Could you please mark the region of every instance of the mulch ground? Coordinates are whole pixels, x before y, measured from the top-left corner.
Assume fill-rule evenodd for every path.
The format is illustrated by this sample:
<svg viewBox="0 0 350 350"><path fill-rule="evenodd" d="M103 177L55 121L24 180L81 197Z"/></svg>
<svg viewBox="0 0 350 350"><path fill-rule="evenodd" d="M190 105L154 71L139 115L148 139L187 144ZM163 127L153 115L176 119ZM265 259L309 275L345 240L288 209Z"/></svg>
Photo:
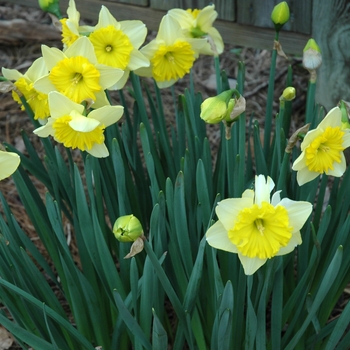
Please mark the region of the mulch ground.
<svg viewBox="0 0 350 350"><path fill-rule="evenodd" d="M37 9L29 8L0 1L0 67L13 68L25 73L35 59L41 56L41 44L61 48L60 33L54 28L48 15ZM265 50L238 47L226 46L225 51L220 57L221 67L233 81L237 76L239 62L244 61L246 68L244 93L247 103L246 115L250 116L253 112L256 119L263 125L267 95L267 91L271 53ZM41 151L40 140L32 133L33 127L28 117L13 100L10 93L0 93L0 142L6 142L16 146L20 151L25 151L20 133L23 129L37 147L39 154ZM278 57L276 73L274 109L277 113L278 105L278 99L285 87L285 82L288 65L292 65L294 73L293 84L297 91L297 96L293 104L293 127L299 126L304 117L305 100L308 80L308 73L301 67L301 57L292 56L287 59ZM200 57L196 62L193 69L196 90L202 92L204 98L215 95L214 63L212 57ZM14 182L10 178L0 182L0 190L6 197L15 216L29 236L40 246L35 232L16 193ZM162 91L164 98L166 116L170 121L174 121L172 96L170 91L167 89ZM177 94L183 93L185 89L189 84L189 79L186 77L176 84L175 89ZM209 137L214 144L219 136L218 129L212 126L209 130ZM128 103L132 104L132 97L126 93ZM42 185L38 184L44 194L45 190ZM150 33L148 39L154 37L154 33ZM114 94L115 100L118 104L118 96ZM14 346L10 349L18 349L19 347ZM44 256L46 251L42 249ZM271 37L271 47L273 42Z"/></svg>

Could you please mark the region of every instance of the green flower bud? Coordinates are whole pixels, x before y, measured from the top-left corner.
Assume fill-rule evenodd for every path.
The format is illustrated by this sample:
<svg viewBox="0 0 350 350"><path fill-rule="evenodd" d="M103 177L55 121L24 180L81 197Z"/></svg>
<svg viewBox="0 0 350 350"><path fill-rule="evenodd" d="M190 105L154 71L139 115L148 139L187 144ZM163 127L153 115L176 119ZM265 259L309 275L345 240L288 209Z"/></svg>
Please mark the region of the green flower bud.
<svg viewBox="0 0 350 350"><path fill-rule="evenodd" d="M340 108L342 116L341 118L342 128L343 130L348 129L350 129L349 116L348 110L349 104L342 100L340 102Z"/></svg>
<svg viewBox="0 0 350 350"><path fill-rule="evenodd" d="M310 71L311 70L315 70L319 68L322 62L322 58L321 51L315 40L311 38L307 43L304 49L303 50L303 64L304 68Z"/></svg>
<svg viewBox="0 0 350 350"><path fill-rule="evenodd" d="M201 112L200 117L207 123L211 124L215 124L220 122L230 115L234 106L235 101L231 98L234 90L227 90L218 95L214 97L207 98L201 105Z"/></svg>
<svg viewBox="0 0 350 350"><path fill-rule="evenodd" d="M39 5L42 10L46 12L50 13L54 15L58 18L62 18L59 7L59 0L38 0Z"/></svg>
<svg viewBox="0 0 350 350"><path fill-rule="evenodd" d="M135 216L131 214L132 215L127 215L119 217L114 224L113 228L113 232L117 240L121 242L133 242L139 237L143 236L143 229L141 224L139 220Z"/></svg>
<svg viewBox="0 0 350 350"><path fill-rule="evenodd" d="M287 2L283 1L275 6L271 14L271 19L275 26L275 30L278 32L289 19L290 17L290 11Z"/></svg>
<svg viewBox="0 0 350 350"><path fill-rule="evenodd" d="M291 101L295 98L296 94L296 91L294 87L289 87L285 88L282 95L280 99L286 101Z"/></svg>

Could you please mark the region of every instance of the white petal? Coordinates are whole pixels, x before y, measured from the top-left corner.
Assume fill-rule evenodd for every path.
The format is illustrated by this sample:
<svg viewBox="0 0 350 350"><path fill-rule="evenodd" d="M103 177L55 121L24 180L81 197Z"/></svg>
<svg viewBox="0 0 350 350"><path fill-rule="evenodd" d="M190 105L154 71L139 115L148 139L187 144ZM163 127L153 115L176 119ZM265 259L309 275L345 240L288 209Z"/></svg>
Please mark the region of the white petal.
<svg viewBox="0 0 350 350"><path fill-rule="evenodd" d="M277 256L285 255L288 254L294 250L296 246L301 244L302 242L300 231L296 231L298 232L293 233L291 238L287 245L284 247L280 248L280 249L276 255Z"/></svg>
<svg viewBox="0 0 350 350"><path fill-rule="evenodd" d="M175 19L180 25L182 29L189 29L191 28L194 21L193 17L190 13L185 10L179 8L175 8L168 11L168 15Z"/></svg>
<svg viewBox="0 0 350 350"><path fill-rule="evenodd" d="M25 75L33 82L34 82L38 79L48 74L48 70L43 57L40 57L34 61L27 71Z"/></svg>
<svg viewBox="0 0 350 350"><path fill-rule="evenodd" d="M333 127L340 126L341 126L341 112L339 107L333 107L335 108L331 109L325 117L318 126L317 128L325 129L329 126Z"/></svg>
<svg viewBox="0 0 350 350"><path fill-rule="evenodd" d="M134 48L137 49L144 43L147 33L147 29L145 25L142 21L136 20L126 20L120 22L120 28L128 37Z"/></svg>
<svg viewBox="0 0 350 350"><path fill-rule="evenodd" d="M229 198L219 202L216 208L216 213L220 221L227 231L233 228L238 216L239 212L245 208L250 208L253 204L252 198Z"/></svg>
<svg viewBox="0 0 350 350"><path fill-rule="evenodd" d="M120 27L120 23L119 25L118 22L110 12L107 7L106 8L103 4L99 13L99 19L95 29L97 30L98 29L112 25L117 29L121 28Z"/></svg>
<svg viewBox="0 0 350 350"><path fill-rule="evenodd" d="M213 22L214 22L218 15L218 14L215 10L215 6L213 5L208 5L199 12L197 19L197 23L199 27L200 27L202 31L207 33L212 26Z"/></svg>
<svg viewBox="0 0 350 350"><path fill-rule="evenodd" d="M344 173L346 170L346 161L343 152L341 154L341 161L340 163L334 162L333 165L334 170L330 170L326 172L327 175L331 175L337 177L341 177Z"/></svg>
<svg viewBox="0 0 350 350"><path fill-rule="evenodd" d="M266 179L264 175L258 175L260 176L255 176L255 204L261 206L262 202L265 202L270 203L270 194L273 188L274 188L274 184L273 180L269 177Z"/></svg>
<svg viewBox="0 0 350 350"><path fill-rule="evenodd" d="M51 71L53 67L55 67L59 61L60 61L66 58L66 56L62 51L57 48L51 48L45 45L42 45L41 48L43 57L48 70Z"/></svg>
<svg viewBox="0 0 350 350"><path fill-rule="evenodd" d="M285 207L288 213L289 221L289 225L293 228L293 232L297 232L298 231L302 228L309 217L312 211L312 207L311 203L304 201L294 201L287 198L283 198L280 203L279 205Z"/></svg>
<svg viewBox="0 0 350 350"><path fill-rule="evenodd" d="M345 148L346 148L350 147L350 130L346 129L348 130L343 130L345 131L345 135L343 137L343 142L342 146Z"/></svg>
<svg viewBox="0 0 350 350"><path fill-rule="evenodd" d="M107 89L113 91L117 90L121 90L125 85L127 81L130 74L130 71L128 70L124 70L123 73L122 77L117 81L118 82Z"/></svg>
<svg viewBox="0 0 350 350"><path fill-rule="evenodd" d="M81 115L74 118L69 122L69 126L74 130L80 132L88 132L92 131L96 129L96 127L100 125L100 122L94 119L85 117Z"/></svg>
<svg viewBox="0 0 350 350"><path fill-rule="evenodd" d="M305 158L305 152L302 152L299 156L294 162L292 166L292 168L294 171L298 171L306 167Z"/></svg>
<svg viewBox="0 0 350 350"><path fill-rule="evenodd" d="M251 275L255 273L260 267L266 263L267 259L254 258L250 258L242 255L243 254L238 253L238 256L240 260L244 270L244 273L247 275Z"/></svg>
<svg viewBox="0 0 350 350"><path fill-rule="evenodd" d="M300 186L304 185L304 184L313 180L319 176L320 174L321 173L310 171L309 171L307 167L300 169L297 173L297 181L299 185Z"/></svg>
<svg viewBox="0 0 350 350"><path fill-rule="evenodd" d="M277 191L273 194L273 195L271 199L271 203L274 207L275 206L280 203L281 199L280 195L281 191L281 190Z"/></svg>
<svg viewBox="0 0 350 350"><path fill-rule="evenodd" d="M8 69L3 67L2 70L2 74L6 79L16 81L23 77L24 75L18 71L14 69Z"/></svg>
<svg viewBox="0 0 350 350"><path fill-rule="evenodd" d="M121 106L104 106L89 113L87 117L90 118L97 120L102 124L104 124L106 128L107 127L115 123L122 117L124 108Z"/></svg>
<svg viewBox="0 0 350 350"><path fill-rule="evenodd" d="M217 249L218 249L234 253L238 253L236 246L229 240L227 232L221 222L219 221L210 227L206 234L206 237L208 244Z"/></svg>
<svg viewBox="0 0 350 350"><path fill-rule="evenodd" d="M252 205L254 200L255 195L254 191L250 189L248 189L244 191L242 195L242 198L250 198L252 201Z"/></svg>
<svg viewBox="0 0 350 350"><path fill-rule="evenodd" d="M18 154L12 152L8 152L0 151L0 180L1 180L8 177L14 173L18 167L20 163L20 158Z"/></svg>
<svg viewBox="0 0 350 350"><path fill-rule="evenodd" d="M97 64L96 67L99 71L100 73L100 77L99 82L103 89L107 89L117 83L123 75L123 70L105 65L101 64Z"/></svg>
<svg viewBox="0 0 350 350"><path fill-rule="evenodd" d="M177 40L183 37L182 30L179 23L173 18L168 15L164 15L162 19L160 24L158 33L157 35L157 39L161 39L164 40L166 46L171 45Z"/></svg>
<svg viewBox="0 0 350 350"><path fill-rule="evenodd" d="M52 118L58 118L66 115L70 115L73 110L77 111L80 114L82 114L84 110L84 106L80 104L78 104L74 102L62 94L58 92L54 91L56 92L50 92L48 96L49 101L50 113Z"/></svg>
<svg viewBox="0 0 350 350"><path fill-rule="evenodd" d="M89 150L87 150L88 153L97 158L104 158L109 156L109 153L107 148L105 144L104 143L102 144L94 144L92 148Z"/></svg>
<svg viewBox="0 0 350 350"><path fill-rule="evenodd" d="M47 94L52 91L57 91L56 87L53 85L49 78L49 75L45 75L34 82L34 88L40 92Z"/></svg>
<svg viewBox="0 0 350 350"><path fill-rule="evenodd" d="M48 118L48 120L46 124L34 130L32 132L40 137L47 137L51 135L53 136L55 133L55 131L52 126L53 125L54 119L52 118Z"/></svg>
<svg viewBox="0 0 350 350"><path fill-rule="evenodd" d="M95 95L96 99L92 106L95 109L97 109L110 104L107 98L106 94L104 90L102 90L95 93Z"/></svg>
<svg viewBox="0 0 350 350"><path fill-rule="evenodd" d="M97 59L95 54L93 45L92 44L88 38L84 36L83 36L79 38L65 51L66 56L69 57L82 56L86 58L91 64L96 65L97 63Z"/></svg>
<svg viewBox="0 0 350 350"><path fill-rule="evenodd" d="M127 67L128 67L128 69L132 71L137 69L141 67L148 67L150 66L150 62L148 58L145 56L139 51L135 49L135 50L132 51L130 56L130 60Z"/></svg>

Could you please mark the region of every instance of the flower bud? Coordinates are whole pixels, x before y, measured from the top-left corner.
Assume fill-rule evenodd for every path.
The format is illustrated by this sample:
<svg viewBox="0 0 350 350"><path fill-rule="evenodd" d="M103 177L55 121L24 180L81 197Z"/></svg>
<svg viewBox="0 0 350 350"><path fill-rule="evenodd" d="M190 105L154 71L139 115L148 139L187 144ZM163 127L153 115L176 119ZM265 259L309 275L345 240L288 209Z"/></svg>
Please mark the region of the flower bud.
<svg viewBox="0 0 350 350"><path fill-rule="evenodd" d="M319 68L322 62L322 58L321 51L315 40L311 38L307 43L304 49L303 50L303 66L308 70L315 70Z"/></svg>
<svg viewBox="0 0 350 350"><path fill-rule="evenodd" d="M295 98L296 94L296 91L294 87L288 87L286 88L285 88L281 97L280 96L280 100L287 101L291 101Z"/></svg>
<svg viewBox="0 0 350 350"><path fill-rule="evenodd" d="M341 126L343 130L348 129L350 129L349 116L349 103L348 103L345 101L342 100L341 99L339 108L340 106L341 116L342 114L341 120L342 126Z"/></svg>
<svg viewBox="0 0 350 350"><path fill-rule="evenodd" d="M59 7L59 0L38 0L39 5L42 10L46 12L50 13L54 15L58 18L62 18Z"/></svg>
<svg viewBox="0 0 350 350"><path fill-rule="evenodd" d="M287 3L288 2L283 1L275 6L271 14L271 19L275 26L275 30L278 32L289 19L290 18L290 14L289 7Z"/></svg>
<svg viewBox="0 0 350 350"><path fill-rule="evenodd" d="M207 123L211 124L215 124L220 122L230 115L234 107L235 101L234 99L231 99L234 90L227 90L218 95L214 97L207 98L201 105L201 112L200 117Z"/></svg>
<svg viewBox="0 0 350 350"><path fill-rule="evenodd" d="M121 242L133 242L139 237L143 236L143 229L141 224L139 220L135 216L131 214L132 215L127 215L119 217L115 222L113 228L113 232L117 240Z"/></svg>

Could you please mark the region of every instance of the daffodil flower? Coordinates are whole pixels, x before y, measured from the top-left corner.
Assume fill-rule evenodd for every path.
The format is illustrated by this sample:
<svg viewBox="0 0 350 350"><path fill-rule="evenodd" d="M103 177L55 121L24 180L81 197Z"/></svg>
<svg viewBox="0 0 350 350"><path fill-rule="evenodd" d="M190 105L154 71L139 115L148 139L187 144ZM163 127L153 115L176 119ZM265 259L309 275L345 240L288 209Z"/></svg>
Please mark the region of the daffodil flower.
<svg viewBox="0 0 350 350"><path fill-rule="evenodd" d="M117 122L121 117L123 113L123 107L119 106L105 106L94 110L84 116L84 106L80 104L75 103L65 96L57 92L51 92L49 95L49 103L51 116L48 120L47 124L34 130L35 134L41 137L53 136L56 141L63 144L65 147L74 149L78 148L82 151L86 151L95 157L101 158L109 155L108 149L104 143L104 129L109 126Z"/></svg>
<svg viewBox="0 0 350 350"><path fill-rule="evenodd" d="M86 100L90 100L94 101L94 108L98 108L109 104L104 91L117 83L123 74L122 70L98 63L92 44L87 37L81 37L76 41L64 52L56 48L50 48L44 45L42 47L42 53L45 63L49 70L48 74L39 79L34 83L34 87L38 90L44 93L48 93L52 91L56 91L60 92L69 98L74 102L81 103Z"/></svg>
<svg viewBox="0 0 350 350"><path fill-rule="evenodd" d="M343 151L350 146L350 134L348 130L342 130L342 116L339 108L335 107L330 111L317 127L317 128L308 132L301 144L301 153L294 163L292 169L297 171L297 181L300 186L314 179L321 174L331 175L337 177L342 176L346 169L346 162Z"/></svg>
<svg viewBox="0 0 350 350"><path fill-rule="evenodd" d="M17 153L10 152L0 151L0 180L2 180L8 177L14 173L18 167L20 163L20 158Z"/></svg>
<svg viewBox="0 0 350 350"><path fill-rule="evenodd" d="M209 5L201 10L197 9L191 9L185 10L177 8L168 11L169 16L177 20L184 32L185 36L193 38L207 38L208 40L207 44L199 51L200 54L211 55L218 55L222 53L224 48L224 44L221 36L217 29L213 27L213 23L219 14L215 11L215 5Z"/></svg>
<svg viewBox="0 0 350 350"><path fill-rule="evenodd" d="M313 207L309 202L295 201L286 198L280 199L280 191L275 192L270 200L270 193L274 187L274 183L272 179L263 175L255 176L255 191L249 189L244 192L241 198L226 199L218 203L216 210L218 221L207 230L206 237L208 244L215 248L238 254L246 275L250 275L255 272L269 259L292 252L296 246L302 243L300 231L311 213Z"/></svg>
<svg viewBox="0 0 350 350"><path fill-rule="evenodd" d="M62 26L61 31L62 29L62 40L65 49L72 45L76 40L84 34L86 35L92 31L94 27L88 26L80 26L80 13L76 10L75 0L70 0L69 5L67 11L68 18L64 18L60 20Z"/></svg>
<svg viewBox="0 0 350 350"><path fill-rule="evenodd" d="M42 57L35 60L24 75L17 70L13 69L2 68L2 73L5 78L9 80L14 81L14 84L17 89L12 89L12 95L13 99L21 105L21 109L25 110L20 97L17 92L19 91L24 97L26 101L31 108L34 114L34 119L39 120L42 124L50 116L49 111L47 94L37 91L34 87L34 82L43 76L48 74L48 70L46 66L43 58Z"/></svg>
<svg viewBox="0 0 350 350"><path fill-rule="evenodd" d="M185 36L178 22L167 14L162 19L156 38L139 50L151 61L151 66L147 68L139 68L136 73L141 76L153 77L159 88L164 88L172 85L190 71L196 58L198 57L199 52L206 44L206 40L189 38Z"/></svg>
<svg viewBox="0 0 350 350"><path fill-rule="evenodd" d="M147 34L147 29L144 23L136 20L119 22L114 18L106 7L102 6L99 16L99 20L93 32L89 35L89 39L94 47L98 62L113 67L122 69L124 73L121 79L113 86L108 89L121 89L125 84L129 76L130 71L136 70L141 67L148 67L150 64L149 60L138 50L143 43Z"/></svg>

